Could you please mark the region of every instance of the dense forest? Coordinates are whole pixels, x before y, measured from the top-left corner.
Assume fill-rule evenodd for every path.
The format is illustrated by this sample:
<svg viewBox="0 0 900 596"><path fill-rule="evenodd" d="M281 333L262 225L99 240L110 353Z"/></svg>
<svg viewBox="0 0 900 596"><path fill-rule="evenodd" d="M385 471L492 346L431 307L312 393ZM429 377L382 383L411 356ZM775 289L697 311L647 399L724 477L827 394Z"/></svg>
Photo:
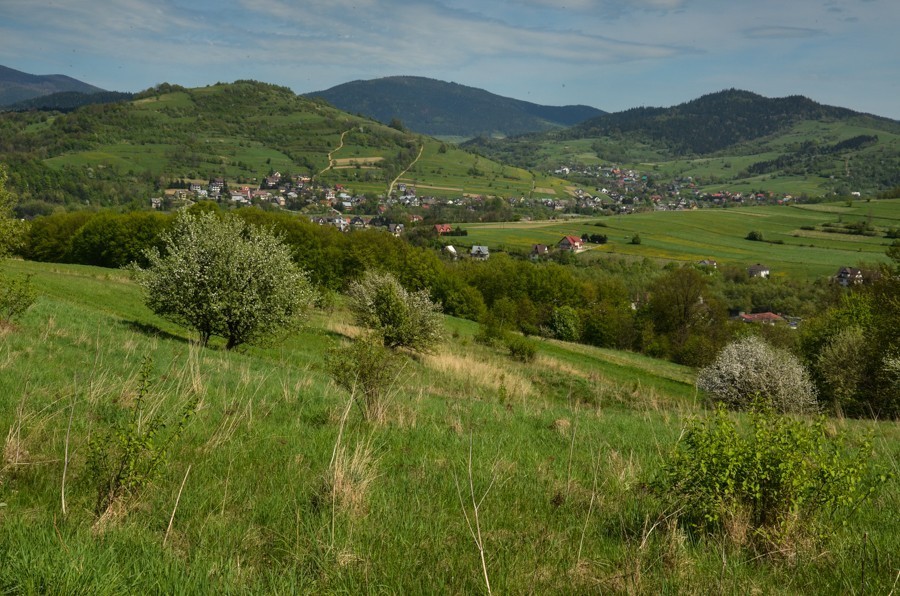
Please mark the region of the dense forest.
<svg viewBox="0 0 900 596"><path fill-rule="evenodd" d="M603 113L602 110L583 105L563 106L546 106L499 96L480 89L421 77L388 77L367 81L354 81L308 95L312 97L321 97L344 111L363 114L386 124L396 119L415 132L436 136L474 137L480 135L514 135L528 132L553 130L573 125Z"/></svg>

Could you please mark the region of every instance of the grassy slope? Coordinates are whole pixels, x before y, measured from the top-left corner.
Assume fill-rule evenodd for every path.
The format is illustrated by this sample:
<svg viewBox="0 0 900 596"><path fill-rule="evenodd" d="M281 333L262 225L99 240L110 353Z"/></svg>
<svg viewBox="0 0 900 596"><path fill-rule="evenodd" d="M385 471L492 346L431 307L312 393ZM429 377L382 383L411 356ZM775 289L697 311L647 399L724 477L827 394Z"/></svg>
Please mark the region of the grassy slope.
<svg viewBox="0 0 900 596"><path fill-rule="evenodd" d="M608 236L609 244L593 247L582 259L612 254L680 261L696 261L710 257L722 264L746 265L761 262L769 266L774 275L817 278L833 275L840 266L885 261L884 252L891 241L881 236L875 237L828 233L820 230L802 230L804 226L820 226L824 223L870 221L877 230L900 227L900 199L865 202L821 204L784 207L763 207L647 213L598 219L575 219L563 221L484 224L467 224L468 236L448 238L448 242L467 246L475 244L528 251L534 243L554 245L565 235L603 234ZM760 230L767 241L783 240L784 244L746 241L745 237L752 230ZM633 234L640 234L641 245L630 244ZM594 226L598 221L606 227Z"/></svg>
<svg viewBox="0 0 900 596"><path fill-rule="evenodd" d="M141 303L138 289L120 272L94 268L9 262L10 270L32 273L43 297L15 329L0 334L0 429L8 429L0 483L0 591L89 592L323 592L476 593L484 590L479 557L462 512L456 480L469 504L467 462L471 448L473 484L478 497L496 480L480 507L480 520L492 588L499 593L558 593L610 591L848 592L860 585L860 559L869 556L864 580L869 591L888 592L899 562L898 479L841 534L838 542L823 557L769 564L653 526L652 500L640 487L679 433L684 417L698 412L688 369L635 355L542 341L537 364L524 366L472 341L473 323L448 318L451 336L435 355L408 361L387 425L368 426L352 411L341 440L346 446L370 445L376 462L368 491L332 516L331 493L323 489L347 396L331 384L322 368L323 352L350 331L341 312L315 314L306 330L275 346L228 354L219 348L195 351L182 330L150 314ZM92 487L85 465L88 438L134 399L142 358L154 360L150 401L169 414L196 392L201 404L159 478L101 531L90 511ZM897 461L900 430L895 423L845 423L855 431L872 428L884 462ZM68 517L59 512L63 456L69 412L73 413L66 487ZM187 467L191 466L165 548L166 529Z"/></svg>
<svg viewBox="0 0 900 596"><path fill-rule="evenodd" d="M395 156L408 141L426 147L422 160L401 181L422 185L424 193L439 196L459 196L463 194L529 195L534 186L553 189L557 196L567 196L565 181L543 174L535 174L500 164L452 147L444 153L438 152L441 142L427 137L403 134L381 124L269 88L256 89L243 85L219 85L166 93L131 101L115 119L102 119L91 125L104 133L100 144L91 136L84 137L92 148L67 152L44 160L52 168L78 167L113 168L122 175L127 173L161 175L178 178L224 176L228 181L261 179L270 169L306 174L305 160L325 182L346 184L356 192L384 193L388 185L381 161ZM336 160L355 159L367 161L366 166L329 169L328 153ZM259 92L260 102L244 105L242 94ZM47 130L49 122L27 128L27 133L38 134ZM347 133L341 148L341 133Z"/></svg>
<svg viewBox="0 0 900 596"><path fill-rule="evenodd" d="M825 196L860 162L888 163L883 158L895 159L900 152L900 135L880 128L874 128L867 122L852 119L844 121L802 121L781 134L737 145L714 155L689 159L673 158L666 150L629 137L560 139L551 134L539 140L529 136L527 143L538 145L533 154L533 161L540 169L551 170L561 165L581 164L590 166L614 163L646 173L664 181L679 177L689 177L706 181L715 178L720 181L700 187L702 191L715 192L725 189L737 192L766 191L798 195L806 193L812 196ZM786 154L790 155L804 142L831 145L861 135L874 135L878 137L878 144L845 154L851 158L848 162L843 154L822 159L824 164L815 175L794 175L781 171L737 178L738 174L754 163L772 160ZM877 185L870 184L863 178L853 182L851 190L858 190L872 195Z"/></svg>

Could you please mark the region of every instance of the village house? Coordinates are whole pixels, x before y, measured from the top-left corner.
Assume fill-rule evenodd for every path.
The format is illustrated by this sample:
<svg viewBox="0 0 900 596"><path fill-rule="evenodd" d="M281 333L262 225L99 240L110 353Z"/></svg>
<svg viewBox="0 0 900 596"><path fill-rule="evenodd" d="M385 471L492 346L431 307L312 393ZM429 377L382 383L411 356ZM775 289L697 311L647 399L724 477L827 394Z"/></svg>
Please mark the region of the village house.
<svg viewBox="0 0 900 596"><path fill-rule="evenodd" d="M438 236L445 234L451 234L453 231L451 224L435 224L434 229Z"/></svg>
<svg viewBox="0 0 900 596"><path fill-rule="evenodd" d="M863 274L861 270L857 268L849 267L844 266L840 268L834 278L836 282L845 287L862 284L864 280Z"/></svg>
<svg viewBox="0 0 900 596"><path fill-rule="evenodd" d="M580 237L568 235L565 236L559 241L558 246L559 248L564 250L575 251L579 250L583 247L583 243Z"/></svg>
<svg viewBox="0 0 900 596"><path fill-rule="evenodd" d="M766 266L759 263L753 265L748 268L748 275L752 278L756 277L763 278L768 278L770 274L770 269Z"/></svg>
<svg viewBox="0 0 900 596"><path fill-rule="evenodd" d="M737 318L743 322L773 325L786 322L782 316L771 312L764 312L760 313L740 313Z"/></svg>
<svg viewBox="0 0 900 596"><path fill-rule="evenodd" d="M531 252L529 257L533 260L537 260L541 258L549 256L549 246L542 244L533 244Z"/></svg>
<svg viewBox="0 0 900 596"><path fill-rule="evenodd" d="M487 246L477 245L473 245L470 251L471 258L479 260L485 260L489 258L489 250Z"/></svg>

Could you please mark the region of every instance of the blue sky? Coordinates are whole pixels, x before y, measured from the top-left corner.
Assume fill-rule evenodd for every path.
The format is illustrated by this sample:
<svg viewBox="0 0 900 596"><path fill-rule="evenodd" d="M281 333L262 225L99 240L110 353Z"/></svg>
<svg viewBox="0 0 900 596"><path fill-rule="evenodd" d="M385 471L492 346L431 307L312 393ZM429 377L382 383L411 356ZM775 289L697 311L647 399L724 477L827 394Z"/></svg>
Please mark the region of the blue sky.
<svg viewBox="0 0 900 596"><path fill-rule="evenodd" d="M106 89L135 92L165 81L191 87L249 78L287 86L300 93L322 90L347 81L395 75L418 75L478 87L502 95L549 105L588 104L611 112L638 106L670 106L732 86L772 97L801 94L823 103L900 119L900 0L303 0L0 0L0 65L35 74L65 74Z"/></svg>

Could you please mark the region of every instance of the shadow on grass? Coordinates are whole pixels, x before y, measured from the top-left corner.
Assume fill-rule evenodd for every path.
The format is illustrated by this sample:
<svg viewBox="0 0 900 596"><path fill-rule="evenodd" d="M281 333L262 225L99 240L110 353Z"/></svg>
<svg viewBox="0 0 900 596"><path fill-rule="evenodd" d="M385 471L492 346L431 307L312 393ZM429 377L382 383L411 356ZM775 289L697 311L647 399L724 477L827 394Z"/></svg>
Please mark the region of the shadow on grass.
<svg viewBox="0 0 900 596"><path fill-rule="evenodd" d="M183 336L173 334L161 329L155 325L133 321L123 321L122 324L126 327L132 330L149 336L176 341L184 343L191 343L192 340Z"/></svg>

